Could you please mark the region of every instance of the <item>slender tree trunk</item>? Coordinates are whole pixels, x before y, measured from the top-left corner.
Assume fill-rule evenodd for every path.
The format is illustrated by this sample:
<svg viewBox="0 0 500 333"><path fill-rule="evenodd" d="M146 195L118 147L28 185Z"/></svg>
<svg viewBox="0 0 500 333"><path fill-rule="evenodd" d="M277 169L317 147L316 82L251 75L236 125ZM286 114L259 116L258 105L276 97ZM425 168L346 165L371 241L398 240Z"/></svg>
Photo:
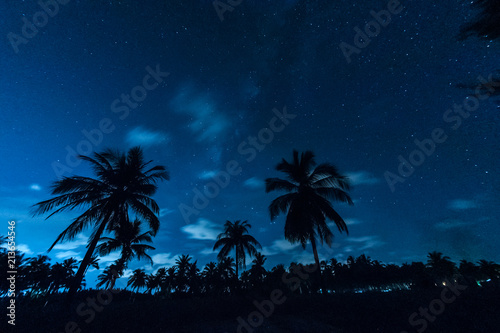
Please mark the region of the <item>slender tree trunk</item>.
<svg viewBox="0 0 500 333"><path fill-rule="evenodd" d="M71 286L68 292L68 301L71 301L79 287L87 269L96 246L100 238L100 237L104 230L109 218L110 214L107 214L105 218L101 223L97 231L93 241L91 243L84 257Z"/></svg>
<svg viewBox="0 0 500 333"><path fill-rule="evenodd" d="M321 269L320 265L319 258L316 245L316 241L313 235L310 240L311 240L311 243L313 251L316 267L318 274L320 283L320 287L322 291L323 294L325 294L325 290L323 281L323 277L321 273Z"/></svg>

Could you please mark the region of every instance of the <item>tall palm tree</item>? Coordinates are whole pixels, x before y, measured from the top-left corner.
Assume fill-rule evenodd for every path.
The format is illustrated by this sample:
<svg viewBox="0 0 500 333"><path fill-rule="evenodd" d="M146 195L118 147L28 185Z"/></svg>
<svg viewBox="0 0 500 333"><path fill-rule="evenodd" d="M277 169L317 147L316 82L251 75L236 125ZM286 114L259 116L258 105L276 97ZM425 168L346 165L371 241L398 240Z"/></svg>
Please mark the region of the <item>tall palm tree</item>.
<svg viewBox="0 0 500 333"><path fill-rule="evenodd" d="M269 206L271 220L275 220L280 213L287 214L284 231L286 239L292 243L300 242L304 249L309 240L311 244L316 265L318 269L320 264L317 250L317 238L323 245L323 241L330 247L332 243L333 235L326 221L331 219L340 231L349 232L344 220L335 210L330 202L332 200L354 204L348 192L350 188L349 179L338 171L336 167L328 163L324 163L313 168L316 164L313 153L309 151L300 154L294 149L293 154L293 159L290 163L284 159L276 166L276 170L283 172L289 179L271 178L266 179L266 193L276 190L290 192L274 199ZM321 276L320 269L317 273Z"/></svg>
<svg viewBox="0 0 500 333"><path fill-rule="evenodd" d="M135 257L140 260L144 258L148 260L153 266L153 259L145 252L148 250L155 250L155 248L149 245L141 243L147 242L152 243L152 231L143 232L142 234L140 229L141 221L137 219L133 222L126 222L122 224L115 229L115 238L105 237L100 238L101 243L97 245L96 250L101 256L105 256L117 250L121 250L120 258L117 260L117 264L123 265L122 269L126 268L128 261L132 260Z"/></svg>
<svg viewBox="0 0 500 333"><path fill-rule="evenodd" d="M92 227L93 231L87 246L88 249L80 266L69 292L70 298L76 291L82 280L101 235L106 231L111 232L118 228L121 224L128 222L128 210L132 211L147 221L154 235L159 229L159 220L157 216L159 209L158 204L150 197L157 191L157 182L170 179L164 166L150 166L151 161L145 162L141 147L133 147L125 154L110 150L100 153L94 153L93 157L80 155L79 157L85 161L90 163L97 177L93 178L80 176L64 177L54 183L52 193L56 197L37 203L33 208L33 214L38 215L52 212L47 218L57 213L78 208L86 208L85 212L76 218L58 237L49 249L49 252L57 243L70 240L88 227Z"/></svg>
<svg viewBox="0 0 500 333"><path fill-rule="evenodd" d="M247 221L242 221L238 220L233 223L227 220L224 226L226 230L218 235L217 240L212 250L221 249L217 257L220 260L228 255L234 249L235 251L236 277L238 277L238 267L246 267L246 252L252 257L257 253L256 247L261 248L260 243L252 236L247 233L251 226Z"/></svg>

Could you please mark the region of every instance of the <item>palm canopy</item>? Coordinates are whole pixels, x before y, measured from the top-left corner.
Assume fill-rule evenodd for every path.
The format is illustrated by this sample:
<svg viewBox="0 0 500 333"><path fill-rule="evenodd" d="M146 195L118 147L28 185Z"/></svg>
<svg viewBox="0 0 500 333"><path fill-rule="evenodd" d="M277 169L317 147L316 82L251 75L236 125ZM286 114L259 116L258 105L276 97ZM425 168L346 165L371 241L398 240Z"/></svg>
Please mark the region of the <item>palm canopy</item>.
<svg viewBox="0 0 500 333"><path fill-rule="evenodd" d="M48 218L55 214L76 208L85 209L84 213L77 217L57 238L49 249L49 251L59 242L70 240L89 226L93 228L91 236L89 240L88 249L76 276L75 285L70 290L70 295L75 291L75 287L82 279L98 241L104 231L112 232L122 224L128 223L128 215L129 209L148 223L154 236L159 228L159 220L157 216L159 209L158 205L151 197L157 190L157 182L169 179L169 175L164 166L151 166L151 161L145 162L141 147L133 147L126 154L111 150L107 150L102 153L94 153L92 157L82 155L78 157L90 164L97 177L93 178L80 176L64 177L53 184L52 191L53 198L37 203L33 208L33 214L37 215L51 212Z"/></svg>
<svg viewBox="0 0 500 333"><path fill-rule="evenodd" d="M247 221L242 221L238 220L234 222L227 221L224 225L224 232L219 234L212 250L215 250L221 248L217 258L220 260L228 256L233 249L235 250L236 274L238 274L238 267L246 267L246 258L245 254L247 253L251 256L254 256L257 252L256 247L261 248L260 243L252 236L247 233L251 226Z"/></svg>
<svg viewBox="0 0 500 333"><path fill-rule="evenodd" d="M155 248L149 245L143 243L152 243L152 231L141 233L141 223L139 219L135 219L134 222L124 223L119 226L115 231L115 238L105 237L100 238L101 243L96 247L96 251L102 256L108 255L108 254L117 250L121 250L121 255L117 262L121 266L125 268L128 261L135 257L140 260L144 258L148 260L152 265L154 260L145 252L148 250L154 250Z"/></svg>
<svg viewBox="0 0 500 333"><path fill-rule="evenodd" d="M278 197L271 202L269 210L272 221L281 213L287 214L285 226L285 238L292 243L300 242L304 249L308 241L314 242L316 238L331 245L333 235L327 224L327 220L333 220L340 232L344 231L348 234L348 229L344 220L335 210L330 202L332 200L354 204L348 192L350 188L350 183L347 177L339 173L336 167L328 163L324 163L313 168L316 164L313 153L309 151L300 154L294 149L293 154L293 161L289 162L284 159L276 166L276 170L283 172L288 179L272 178L266 179L266 193L276 190L287 191L288 193Z"/></svg>

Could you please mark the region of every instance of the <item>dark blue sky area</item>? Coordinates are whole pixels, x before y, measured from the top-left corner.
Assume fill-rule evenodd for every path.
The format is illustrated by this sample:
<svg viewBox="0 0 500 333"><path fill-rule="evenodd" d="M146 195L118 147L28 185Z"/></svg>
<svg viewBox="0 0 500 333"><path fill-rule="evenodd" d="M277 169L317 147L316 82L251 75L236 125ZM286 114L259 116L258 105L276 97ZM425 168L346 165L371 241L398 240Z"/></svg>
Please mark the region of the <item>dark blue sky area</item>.
<svg viewBox="0 0 500 333"><path fill-rule="evenodd" d="M61 214L45 221L43 217L30 217L29 206L50 196L50 185L59 175L91 175L85 164L67 165L68 149L86 153L110 147L125 150L137 144L145 148L146 157L168 167L172 180L162 184L155 198L161 208L161 227L154 241L154 268L143 262L131 262L129 269L145 266L149 272L173 263L177 255L189 253L202 265L216 257L211 250L225 220L248 220L271 265L294 261L313 262L312 252L283 240L284 217L271 224L267 207L278 193L264 194L263 179L281 176L274 168L281 158L291 159L292 150L314 150L318 163L331 162L352 179L354 206L334 205L348 222L350 235L336 234L333 248L320 248L320 259L336 258L341 260L364 253L380 261L399 263L424 260L428 252L438 250L456 260L500 260L498 240L499 226L499 119L498 98L469 99L474 91L456 87L461 84L475 86L498 70L500 43L475 40L457 41L460 26L471 18L469 4L449 0L429 5L428 1L401 1L402 7L373 34L368 44L346 58L340 47L342 42L355 47L355 28L374 20L370 12L388 9L388 1L338 1L328 4L318 1L246 1L224 13L222 22L210 1L124 1L90 2L73 0L53 11L45 22L35 1L6 1L0 3L0 19L2 26L0 92L1 155L0 217L5 223L1 234L7 234L8 220L17 220L17 246L31 256L45 252L78 211ZM178 205L192 206L196 190L202 191L233 160L241 169L206 207L184 219ZM49 253L55 263L71 256L83 258L89 229L72 242L61 244ZM411 175L398 174L399 157L418 162ZM34 15L40 20L37 34L24 27L30 38L23 37L23 26L33 22ZM427 140L428 154L416 152L415 140ZM434 129L443 129L434 149L430 143ZM284 120L273 119L284 111L290 115ZM386 182L387 171L392 174L393 188ZM95 134L101 123L108 133ZM109 265L118 255L102 259ZM93 144L84 134L93 133Z"/></svg>

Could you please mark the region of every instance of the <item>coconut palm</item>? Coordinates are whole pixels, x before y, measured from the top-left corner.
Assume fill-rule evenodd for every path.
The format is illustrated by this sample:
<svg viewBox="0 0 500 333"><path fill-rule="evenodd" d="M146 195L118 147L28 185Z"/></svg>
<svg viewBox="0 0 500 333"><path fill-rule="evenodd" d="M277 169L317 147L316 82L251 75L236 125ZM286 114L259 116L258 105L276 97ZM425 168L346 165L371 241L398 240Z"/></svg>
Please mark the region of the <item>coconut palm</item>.
<svg viewBox="0 0 500 333"><path fill-rule="evenodd" d="M146 287L147 285L147 274L146 274L144 269L138 269L134 270L132 275L130 276L128 280L127 287L131 286L132 292L135 288L137 292L138 290Z"/></svg>
<svg viewBox="0 0 500 333"><path fill-rule="evenodd" d="M98 275L98 282L96 285L97 288L104 286L105 289L113 289L115 283L118 276L122 274L122 272L119 267L115 264L112 264L107 267L106 267L102 273Z"/></svg>
<svg viewBox="0 0 500 333"><path fill-rule="evenodd" d="M247 233L251 226L247 221L242 221L238 220L233 223L227 220L224 226L224 231L218 235L216 243L214 245L213 250L220 248L221 249L217 257L220 261L223 258L228 256L230 252L234 249L235 251L236 277L238 277L238 268L242 267L246 267L246 252L252 257L257 253L256 247L261 248L260 243L252 236Z"/></svg>
<svg viewBox="0 0 500 333"><path fill-rule="evenodd" d="M266 179L266 193L277 190L289 192L273 200L269 207L271 220L275 220L280 213L286 214L286 219L284 231L286 239L293 244L299 242L304 249L309 241L312 247L316 268L320 265L317 249L317 240L331 247L333 235L326 220L332 220L340 232L348 232L347 224L331 205L330 200L344 202L352 205L353 201L348 193L350 186L348 178L341 174L333 164L324 163L313 168L316 164L313 153L309 151L300 154L294 149L293 154L293 159L290 163L284 159L276 166L276 170L283 172L289 179L271 178ZM322 274L318 268L318 274Z"/></svg>
<svg viewBox="0 0 500 333"><path fill-rule="evenodd" d="M110 150L100 153L94 153L93 157L79 155L81 159L90 163L97 177L93 178L80 176L64 177L54 183L52 193L56 197L37 203L33 208L33 214L38 215L51 212L48 218L57 213L78 208L86 208L85 212L77 217L73 221L58 237L49 249L49 252L57 243L70 240L88 227L92 227L93 231L87 246L87 251L77 273L69 292L70 298L80 285L100 237L105 231L112 232L118 228L121 224L128 223L128 214L129 210L134 212L148 222L154 236L159 229L159 220L157 216L159 209L158 204L150 197L157 191L157 181L169 180L169 175L163 166L150 166L151 161L145 162L141 148L133 147L125 154Z"/></svg>
<svg viewBox="0 0 500 333"><path fill-rule="evenodd" d="M190 262L192 257L188 255L181 255L175 262L174 266L176 270L175 275L175 287L176 291L181 292L188 292L189 288L190 269L193 263Z"/></svg>
<svg viewBox="0 0 500 333"><path fill-rule="evenodd" d="M260 253L256 253L255 258L252 262L252 265L249 271L250 282L255 286L255 285L259 285L263 283L266 275L267 273L266 269L264 267L265 262L267 258L259 252Z"/></svg>
<svg viewBox="0 0 500 333"><path fill-rule="evenodd" d="M473 21L463 25L460 32L459 39L463 40L471 36L475 36L489 41L491 40L500 38L500 22L499 18L500 8L500 2L497 0L477 0L472 2L472 7L480 10L480 11Z"/></svg>
<svg viewBox="0 0 500 333"><path fill-rule="evenodd" d="M28 258L26 268L27 287L31 289L30 293L32 296L35 295L42 294L47 291L50 287L51 282L50 277L51 268L49 263L50 259L47 255L39 255L35 257Z"/></svg>
<svg viewBox="0 0 500 333"><path fill-rule="evenodd" d="M144 258L148 260L153 266L153 259L145 252L148 250L155 250L155 248L146 244L141 244L146 242L151 243L152 241L152 231L143 232L142 234L140 228L141 222L137 219L133 222L126 222L120 225L115 231L115 238L105 237L100 238L101 243L96 247L96 251L102 256L107 255L117 250L121 250L120 258L117 260L117 264L121 265L123 270L127 267L127 263L135 257L140 260Z"/></svg>
<svg viewBox="0 0 500 333"><path fill-rule="evenodd" d="M447 256L443 256L443 253L434 251L428 254L428 260L426 266L429 268L431 273L435 279L435 283L436 282L442 283L444 279L449 278L453 276L456 270L456 264L449 259L451 258Z"/></svg>

